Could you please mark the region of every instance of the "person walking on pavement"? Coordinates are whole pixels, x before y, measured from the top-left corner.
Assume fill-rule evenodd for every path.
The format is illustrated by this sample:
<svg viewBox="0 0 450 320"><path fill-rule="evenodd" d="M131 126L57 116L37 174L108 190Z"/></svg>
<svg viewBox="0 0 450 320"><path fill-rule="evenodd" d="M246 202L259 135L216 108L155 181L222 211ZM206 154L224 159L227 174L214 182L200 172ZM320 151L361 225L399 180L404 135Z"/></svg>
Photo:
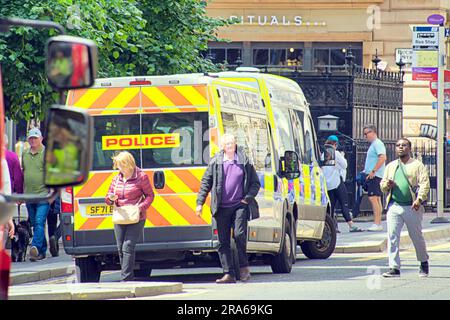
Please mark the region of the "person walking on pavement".
<svg viewBox="0 0 450 320"><path fill-rule="evenodd" d="M23 176L19 159L16 153L12 151L8 150L8 145L9 141L7 133L4 136L5 145L4 149L5 153L5 158L7 162L11 183L11 193L19 193L19 194L23 193Z"/></svg>
<svg viewBox="0 0 450 320"><path fill-rule="evenodd" d="M332 145L335 150L335 166L325 166L322 168L326 181L329 196L331 204L331 213L333 218L336 219L335 215L335 211L336 202L339 201L342 211L343 216L349 227L349 232L361 232L363 230L354 225L347 205L348 201L348 197L342 176L342 171L347 169L347 162L344 156L340 152L336 150L338 145L338 136L332 135L327 138L326 144Z"/></svg>
<svg viewBox="0 0 450 320"><path fill-rule="evenodd" d="M11 217L6 224L0 225L0 250L5 247L8 237L11 239L15 236L15 228L14 223ZM7 195L11 195L11 181L9 173L7 161L4 159L1 160L2 172L2 193Z"/></svg>
<svg viewBox="0 0 450 320"><path fill-rule="evenodd" d="M384 143L377 137L377 128L373 125L366 125L363 129L364 136L370 144L365 161L365 167L364 171L367 175L367 179L368 199L371 204L374 216L374 224L366 230L369 231L383 231L383 227L381 223L382 215L383 210L381 200L382 193L380 187L380 182L384 173L386 158L386 149Z"/></svg>
<svg viewBox="0 0 450 320"><path fill-rule="evenodd" d="M112 181L105 199L106 204L119 206L132 205L138 205L140 210L140 215L139 222L131 224L114 224L114 231L116 239L121 267L121 281L134 281L135 251L135 247L139 238L143 236L143 232L146 219L146 211L150 206L154 198L154 193L147 175L141 169L136 166L135 160L130 152L124 151L113 157L113 168L119 170L119 174Z"/></svg>
<svg viewBox="0 0 450 320"><path fill-rule="evenodd" d="M41 131L37 128L32 128L28 133L27 140L31 147L22 154L22 165L24 180L24 192L40 195L47 195L49 191L46 187L44 181L44 163L45 147L42 143L43 138ZM33 230L33 238L29 254L31 261L39 261L46 258L47 242L45 235L45 226L50 204L47 200L37 203L27 203L26 206Z"/></svg>
<svg viewBox="0 0 450 320"><path fill-rule="evenodd" d="M260 188L260 182L253 165L245 154L242 149L237 147L235 136L228 134L224 134L221 140L222 150L217 153L211 160L205 173L202 178L197 200L196 214L201 217L203 204L205 203L208 193L211 192L211 213L217 224L219 245L218 252L224 274L222 278L216 280L216 283L236 283L236 272L239 272L241 281L245 282L250 279L250 271L246 252L247 242L247 232L248 220L259 218L259 210L255 198ZM236 243L240 270L235 270L232 261L230 244L232 227L234 229L233 236Z"/></svg>
<svg viewBox="0 0 450 320"><path fill-rule="evenodd" d="M388 240L389 270L383 274L383 277L400 277L400 258L399 254L400 236L403 225L406 224L409 235L415 248L417 258L420 263L419 276L423 277L427 277L429 273L428 255L424 238L422 232L422 224L424 209L422 204L427 198L428 193L430 189L430 185L428 173L423 163L416 159L411 158L411 143L407 138L402 138L396 142L396 152L399 158L387 164L381 184L381 190L387 194L387 216Z"/></svg>
<svg viewBox="0 0 450 320"><path fill-rule="evenodd" d="M60 218L60 214L61 202L59 195L53 202L50 206L49 211L47 218L48 231L49 239L49 250L52 256L55 257L59 256L59 246L58 242L61 236L61 221L57 222Z"/></svg>

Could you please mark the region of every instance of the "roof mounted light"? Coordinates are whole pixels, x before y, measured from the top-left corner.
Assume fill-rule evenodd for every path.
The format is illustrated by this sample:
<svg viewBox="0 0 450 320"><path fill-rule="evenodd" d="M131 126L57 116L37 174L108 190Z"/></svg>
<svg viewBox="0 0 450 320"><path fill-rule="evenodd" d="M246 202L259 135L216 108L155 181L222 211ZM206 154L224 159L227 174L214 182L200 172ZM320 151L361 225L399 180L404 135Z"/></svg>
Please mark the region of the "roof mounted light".
<svg viewBox="0 0 450 320"><path fill-rule="evenodd" d="M151 81L147 80L144 78L137 78L134 80L129 82L129 85L151 85L152 83Z"/></svg>
<svg viewBox="0 0 450 320"><path fill-rule="evenodd" d="M260 69L253 67L237 67L235 71L238 72L245 72L260 73Z"/></svg>

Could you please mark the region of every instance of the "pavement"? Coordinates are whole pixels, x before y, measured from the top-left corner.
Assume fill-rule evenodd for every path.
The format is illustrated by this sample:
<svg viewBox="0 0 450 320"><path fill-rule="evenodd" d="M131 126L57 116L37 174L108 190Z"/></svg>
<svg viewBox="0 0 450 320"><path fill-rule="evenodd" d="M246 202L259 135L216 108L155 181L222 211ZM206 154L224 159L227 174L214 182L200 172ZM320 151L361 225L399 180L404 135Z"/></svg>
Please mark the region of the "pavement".
<svg viewBox="0 0 450 320"><path fill-rule="evenodd" d="M14 300L47 300L78 300L82 299L89 300L127 298L151 296L172 293L179 293L183 291L183 284L179 282L155 282L151 281L141 282L122 282L76 283L74 260L71 256L66 255L60 244L60 257L52 257L48 254L45 260L37 262L30 262L12 263L10 276L11 286L9 292L9 299ZM355 233L349 233L347 224L342 219L338 217L338 227L341 232L337 235L335 254L344 253L373 253L386 251L387 245L386 220L381 221L385 231L375 232L366 231ZM436 217L436 213L425 213L423 223L423 233L427 243L450 238L450 223L432 224L431 221ZM366 229L372 224L372 216L367 217L359 217L354 221L359 228ZM405 226L401 236L401 247L406 249L412 245ZM66 277L66 283L52 284L40 284L38 282L58 277ZM33 281L34 285L26 285ZM448 212L444 216L449 217Z"/></svg>

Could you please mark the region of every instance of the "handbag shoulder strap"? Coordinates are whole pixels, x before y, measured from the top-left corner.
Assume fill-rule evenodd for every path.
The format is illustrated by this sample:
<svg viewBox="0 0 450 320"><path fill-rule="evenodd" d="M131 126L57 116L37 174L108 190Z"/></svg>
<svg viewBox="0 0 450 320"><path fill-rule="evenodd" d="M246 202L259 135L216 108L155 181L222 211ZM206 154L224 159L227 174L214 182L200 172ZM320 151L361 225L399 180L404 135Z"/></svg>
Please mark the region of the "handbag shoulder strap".
<svg viewBox="0 0 450 320"><path fill-rule="evenodd" d="M398 160L398 166L399 166L401 171L407 182L411 190L414 190L414 188L410 182L405 172L403 167L405 166L400 162L402 161Z"/></svg>

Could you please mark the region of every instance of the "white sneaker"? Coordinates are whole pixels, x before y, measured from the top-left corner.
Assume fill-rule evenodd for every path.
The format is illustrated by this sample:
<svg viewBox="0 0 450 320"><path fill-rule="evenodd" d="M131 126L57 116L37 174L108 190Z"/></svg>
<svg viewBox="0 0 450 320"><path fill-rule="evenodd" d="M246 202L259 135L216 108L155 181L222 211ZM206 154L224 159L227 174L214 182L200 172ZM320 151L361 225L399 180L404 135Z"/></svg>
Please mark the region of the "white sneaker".
<svg viewBox="0 0 450 320"><path fill-rule="evenodd" d="M374 223L375 224L371 224L373 225L367 229L367 231L371 231L374 232L379 231L383 231L383 227L380 223L380 225L378 225Z"/></svg>

